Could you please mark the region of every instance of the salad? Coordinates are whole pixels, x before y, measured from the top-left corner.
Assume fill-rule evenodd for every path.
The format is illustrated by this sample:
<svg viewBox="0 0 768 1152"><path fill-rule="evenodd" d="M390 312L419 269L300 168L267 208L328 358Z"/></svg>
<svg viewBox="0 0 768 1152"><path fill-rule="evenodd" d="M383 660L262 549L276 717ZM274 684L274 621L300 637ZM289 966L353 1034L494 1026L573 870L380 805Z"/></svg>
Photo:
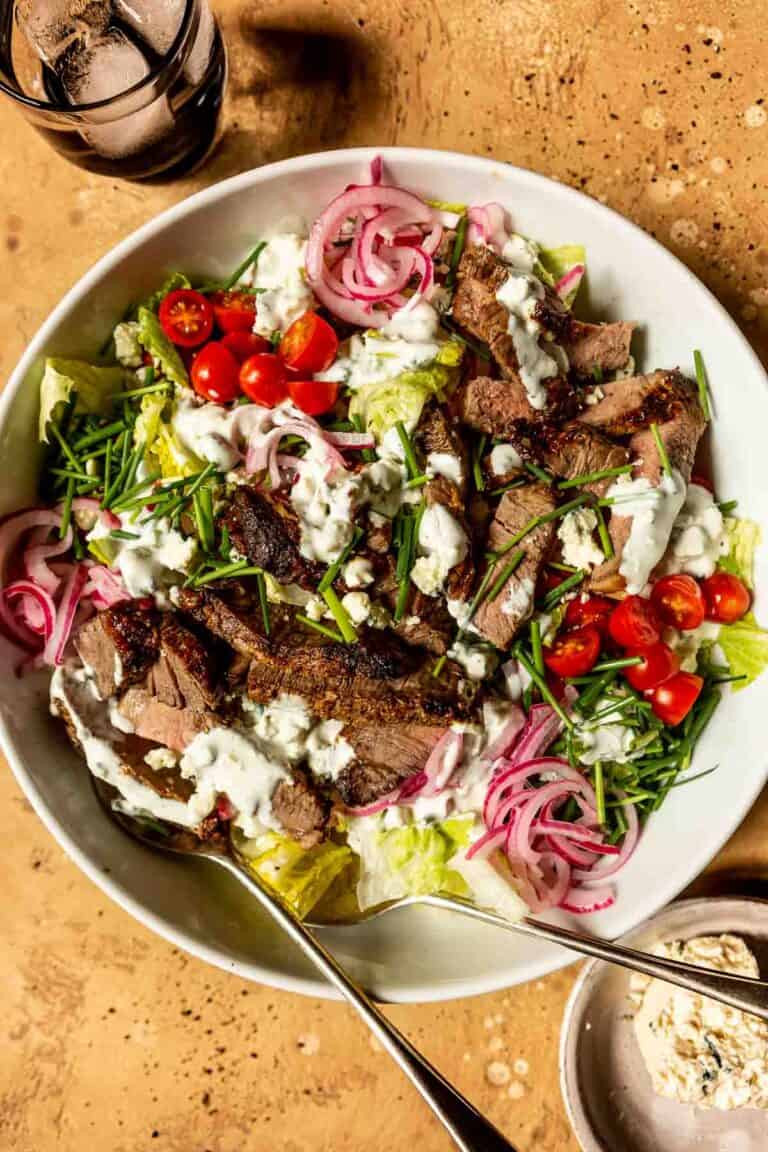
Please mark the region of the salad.
<svg viewBox="0 0 768 1152"><path fill-rule="evenodd" d="M214 283L177 270L123 318L91 361L48 358L40 386L41 502L0 525L0 624L20 650L18 670L50 669L50 707L116 805L161 829L221 838L301 915L339 916L401 895L445 891L467 895L514 918L530 910L599 911L615 900L614 882L667 793L717 766L692 766L696 744L726 692L745 688L768 664L768 636L752 615L752 566L760 532L696 470L697 447L710 421L706 371L697 352L695 381L674 368L637 369L631 351L634 323L590 323L577 318L586 254L578 245L549 249L515 232L504 206L447 204L392 185L376 160L364 182L340 191L304 234L274 225L227 280Z"/></svg>

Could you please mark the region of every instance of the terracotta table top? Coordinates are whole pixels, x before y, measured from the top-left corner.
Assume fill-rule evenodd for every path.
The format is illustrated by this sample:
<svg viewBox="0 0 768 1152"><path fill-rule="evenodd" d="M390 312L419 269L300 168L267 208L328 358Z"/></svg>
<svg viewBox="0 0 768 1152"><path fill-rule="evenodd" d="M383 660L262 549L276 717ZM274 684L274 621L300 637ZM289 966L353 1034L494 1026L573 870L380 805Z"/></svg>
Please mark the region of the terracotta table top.
<svg viewBox="0 0 768 1152"><path fill-rule="evenodd" d="M358 144L424 145L486 155L542 171L601 199L639 223L685 260L724 302L761 352L768 353L768 86L765 82L768 28L751 0L473 0L264 0L257 5L222 0L217 6L230 52L231 74L226 137L216 157L196 176L168 187L140 187L88 175L59 159L5 102L0 105L0 334L0 379L5 379L40 322L64 292L96 259L146 219L204 185L255 165L302 152ZM10 1152L263 1152L345 1152L359 1149L432 1152L447 1149L447 1140L405 1081L342 1006L292 996L244 983L193 960L143 929L93 887L48 836L5 768L0 773L0 807L12 815L0 846L3 899L0 940L0 1146ZM525 1152L572 1152L575 1148L560 1098L556 1062L560 1020L575 968L520 989L440 1006L395 1008L391 1016L426 1054ZM768 865L768 803L764 798L712 867L760 874Z"/></svg>

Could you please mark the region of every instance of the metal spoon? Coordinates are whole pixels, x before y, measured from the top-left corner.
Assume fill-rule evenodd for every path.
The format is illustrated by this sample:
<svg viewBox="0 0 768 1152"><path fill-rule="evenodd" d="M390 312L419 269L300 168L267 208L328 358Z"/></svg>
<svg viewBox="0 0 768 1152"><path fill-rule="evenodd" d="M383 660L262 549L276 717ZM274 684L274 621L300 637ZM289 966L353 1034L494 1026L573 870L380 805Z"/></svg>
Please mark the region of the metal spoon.
<svg viewBox="0 0 768 1152"><path fill-rule="evenodd" d="M424 1058L381 1012L317 938L274 894L260 883L230 852L228 843L222 840L200 841L193 835L167 824L168 834L160 826L138 820L112 807L114 792L92 777L99 802L112 819L135 840L153 849L207 859L217 864L233 875L251 892L266 911L352 1006L389 1054L406 1074L448 1132L460 1152L516 1152L515 1148Z"/></svg>

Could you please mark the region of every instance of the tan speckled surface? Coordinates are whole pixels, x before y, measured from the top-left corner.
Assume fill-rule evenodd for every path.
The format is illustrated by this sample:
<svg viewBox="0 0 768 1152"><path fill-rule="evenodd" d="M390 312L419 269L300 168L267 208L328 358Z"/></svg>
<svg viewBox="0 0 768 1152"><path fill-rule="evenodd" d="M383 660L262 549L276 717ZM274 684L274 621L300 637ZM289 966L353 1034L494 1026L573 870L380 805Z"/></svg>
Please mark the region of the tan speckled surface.
<svg viewBox="0 0 768 1152"><path fill-rule="evenodd" d="M167 188L141 188L90 176L58 160L7 105L0 106L0 379L6 377L34 330L58 298L103 252L153 214L199 187L252 165L304 151L362 143L427 145L489 155L543 171L587 191L636 220L684 259L726 303L761 352L768 353L768 104L766 4L717 0L456 0L221 0L221 13L232 66L227 138L203 173ZM344 1008L247 985L179 954L112 906L67 860L38 822L7 771L0 772L0 804L8 815L0 856L3 891L0 938L0 1148L14 1152L315 1152L443 1150L448 1142L383 1054L376 1051ZM391 1015L426 1053L515 1141L521 1152L574 1152L557 1084L557 1030L572 976L566 972L516 991L438 1007L394 1009ZM768 868L768 802L762 801L715 865L757 875Z"/></svg>

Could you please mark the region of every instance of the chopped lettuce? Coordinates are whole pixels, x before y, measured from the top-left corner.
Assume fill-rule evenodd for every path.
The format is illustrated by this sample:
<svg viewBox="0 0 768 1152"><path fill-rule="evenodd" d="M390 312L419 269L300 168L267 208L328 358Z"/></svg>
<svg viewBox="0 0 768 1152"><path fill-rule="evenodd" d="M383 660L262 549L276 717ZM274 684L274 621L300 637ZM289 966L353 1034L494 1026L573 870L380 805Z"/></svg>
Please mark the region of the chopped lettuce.
<svg viewBox="0 0 768 1152"><path fill-rule="evenodd" d="M165 334L156 315L145 306L138 309L138 325L137 338L142 347L150 354L164 376L180 387L188 387L188 377L186 369L177 350Z"/></svg>
<svg viewBox="0 0 768 1152"><path fill-rule="evenodd" d="M235 842L236 849L246 865L256 876L276 891L300 918L307 916L341 876L355 861L350 847L327 841L310 848L304 848L290 837L270 831L252 839L238 838Z"/></svg>
<svg viewBox="0 0 768 1152"><path fill-rule="evenodd" d="M726 518L725 523L726 539L728 546L728 553L719 560L718 568L738 576L750 589L754 586L754 560L756 551L761 541L761 530L759 524L749 519Z"/></svg>
<svg viewBox="0 0 768 1152"><path fill-rule="evenodd" d="M164 394L150 393L142 397L139 414L134 427L134 445L143 443L145 447L145 458L151 466L152 471L160 471L163 478L176 478L197 473L203 468L204 464L199 458L184 447L176 435L171 424L164 419L168 402Z"/></svg>
<svg viewBox="0 0 768 1152"><path fill-rule="evenodd" d="M467 885L449 863L456 854L467 846L474 821L474 817L452 817L439 823L429 824L410 823L399 827L385 828L383 816L361 817L350 822L348 834L349 844L360 855L360 876L357 889L358 902L362 910L387 900L409 895L420 895L442 891L465 895L469 893Z"/></svg>
<svg viewBox="0 0 768 1152"><path fill-rule="evenodd" d="M751 612L740 620L732 624L721 626L718 638L718 644L724 655L732 675L745 677L745 679L734 681L731 688L735 691L739 691L748 686L768 667L768 631L760 627Z"/></svg>
<svg viewBox="0 0 768 1152"><path fill-rule="evenodd" d="M122 390L125 376L123 368L118 366L95 366L82 361L57 358L47 358L40 387L39 438L47 442L47 428L60 406L68 400L72 394L76 394L76 411L97 415L106 415L111 409L111 395Z"/></svg>
<svg viewBox="0 0 768 1152"><path fill-rule="evenodd" d="M586 250L582 245L570 244L551 249L540 248L538 261L534 271L539 278L552 287L573 267L578 264L585 265L586 257ZM564 301L569 307L573 304L579 286L577 281L576 288L565 296Z"/></svg>
<svg viewBox="0 0 768 1152"><path fill-rule="evenodd" d="M468 886L475 902L479 905L492 910L512 921L518 921L529 911L528 907L518 894L513 875L506 857L499 851L486 858L476 856L468 860L465 852L461 851L451 862L451 866L459 873Z"/></svg>
<svg viewBox="0 0 768 1152"><path fill-rule="evenodd" d="M423 406L432 395L442 396L453 381L452 367L437 361L429 367L407 370L395 378L363 386L350 400L349 415L352 420L360 419L378 442L400 420L408 428L414 428L418 422ZM441 349L440 354L449 358L455 354L448 348L455 342L448 342Z"/></svg>

